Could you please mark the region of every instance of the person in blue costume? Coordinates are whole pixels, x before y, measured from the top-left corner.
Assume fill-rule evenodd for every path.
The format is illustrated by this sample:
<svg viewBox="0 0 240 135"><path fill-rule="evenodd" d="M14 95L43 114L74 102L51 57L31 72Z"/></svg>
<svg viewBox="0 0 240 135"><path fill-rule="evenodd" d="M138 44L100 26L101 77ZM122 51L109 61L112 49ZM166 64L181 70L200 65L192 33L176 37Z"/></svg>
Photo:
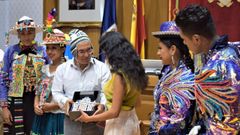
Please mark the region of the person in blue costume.
<svg viewBox="0 0 240 135"><path fill-rule="evenodd" d="M173 21L169 21L163 23L160 27L160 31L156 32L153 32L153 35L159 39L158 49L157 54L160 58L165 68L162 69L162 75L158 83L155 88L154 93L154 101L155 99L154 111L151 117L151 122L149 131L149 135L157 135L159 134L164 135L187 134L191 128L192 118L193 120L195 102L194 100L193 87L194 83L193 81L194 77L193 73L194 69L193 60L192 60L187 46L183 44L183 41L180 37L179 33L179 29Z"/></svg>
<svg viewBox="0 0 240 135"><path fill-rule="evenodd" d="M211 14L208 9L199 5L189 5L183 9L177 14L175 22L180 29L180 36L183 38L184 42L194 54L195 74L195 94L196 102L198 107L202 122L192 129L191 134L195 132L196 134L198 129L205 129L198 133L213 135L211 134L222 135L235 135L240 133L240 110L239 106L240 96L240 60L239 45L235 44L228 44L228 35L219 36L217 35L214 23Z"/></svg>
<svg viewBox="0 0 240 135"><path fill-rule="evenodd" d="M0 104L2 108L3 114L3 119L5 123L4 128L4 134L24 134L29 135L32 127L32 123L34 116L34 106L33 108L35 92L35 87L37 80L41 75L41 69L43 65L48 63L48 59L45 51L45 47L41 46L34 40L36 33L41 32L41 27L35 24L35 22L30 18L26 16L22 16L16 23L16 26L10 29L9 33L12 34L17 35L19 39L19 43L8 47L5 52L3 61L4 61L2 72L1 82L0 87Z"/></svg>
<svg viewBox="0 0 240 135"><path fill-rule="evenodd" d="M64 119L65 115L63 111L60 110L60 108L57 103L53 101L51 89L52 85L52 81L54 77L54 74L58 66L64 62L65 62L64 54L66 43L68 41L65 40L66 34L65 34L61 31L57 29L53 29L53 30L46 34L43 44L46 45L46 51L48 56L51 61L51 64L50 64L43 66L42 71L42 75L36 88L36 93L34 105L34 110L37 115L35 117L33 122L32 135L63 135L64 133Z"/></svg>

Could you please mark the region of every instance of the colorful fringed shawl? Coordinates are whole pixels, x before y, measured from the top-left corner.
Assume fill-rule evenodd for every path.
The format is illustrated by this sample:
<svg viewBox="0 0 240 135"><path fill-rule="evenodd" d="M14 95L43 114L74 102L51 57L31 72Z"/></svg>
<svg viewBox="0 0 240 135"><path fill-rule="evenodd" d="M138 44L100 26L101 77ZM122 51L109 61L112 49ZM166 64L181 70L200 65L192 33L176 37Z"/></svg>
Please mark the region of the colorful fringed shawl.
<svg viewBox="0 0 240 135"><path fill-rule="evenodd" d="M54 76L54 73L50 73L49 69L49 65L45 65L44 67L43 65L42 72L41 81L40 81L38 85L37 83L36 92L36 96L37 94L40 98L40 105L46 102L51 102L52 99L51 94L52 81Z"/></svg>

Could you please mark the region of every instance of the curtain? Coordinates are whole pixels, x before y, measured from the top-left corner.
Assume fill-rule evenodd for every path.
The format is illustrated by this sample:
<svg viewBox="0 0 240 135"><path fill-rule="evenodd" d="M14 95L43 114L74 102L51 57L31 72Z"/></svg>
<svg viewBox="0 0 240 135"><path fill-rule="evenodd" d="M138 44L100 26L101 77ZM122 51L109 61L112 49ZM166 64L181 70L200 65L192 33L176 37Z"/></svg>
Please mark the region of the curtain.
<svg viewBox="0 0 240 135"><path fill-rule="evenodd" d="M211 13L216 27L217 33L219 35L228 34L229 36L229 40L232 41L240 41L240 27L239 22L240 24L240 18L238 17L240 12L240 0L229 0L230 3L221 3L221 0L170 0L171 2L171 9L174 9L176 5L176 1L179 1L179 9L181 9L185 7L186 5L191 4L199 4L207 8L208 8Z"/></svg>

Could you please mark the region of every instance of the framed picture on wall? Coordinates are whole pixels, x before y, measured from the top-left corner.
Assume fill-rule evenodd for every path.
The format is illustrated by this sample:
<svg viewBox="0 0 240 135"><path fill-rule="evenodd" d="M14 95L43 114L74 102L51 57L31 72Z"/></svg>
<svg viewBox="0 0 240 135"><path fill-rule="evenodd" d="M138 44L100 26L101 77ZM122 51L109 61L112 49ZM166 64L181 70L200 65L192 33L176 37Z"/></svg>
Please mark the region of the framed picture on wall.
<svg viewBox="0 0 240 135"><path fill-rule="evenodd" d="M92 25L100 25L102 20L104 9L104 0L59 0L58 3L58 22L61 24L72 24L87 25L85 26Z"/></svg>

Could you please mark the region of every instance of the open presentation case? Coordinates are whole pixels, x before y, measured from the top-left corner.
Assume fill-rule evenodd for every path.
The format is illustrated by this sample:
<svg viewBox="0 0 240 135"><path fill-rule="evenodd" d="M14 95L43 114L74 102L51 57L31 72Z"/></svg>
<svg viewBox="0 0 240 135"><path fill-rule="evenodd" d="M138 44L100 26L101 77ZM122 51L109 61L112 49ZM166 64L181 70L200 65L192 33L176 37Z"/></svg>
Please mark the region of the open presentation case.
<svg viewBox="0 0 240 135"><path fill-rule="evenodd" d="M80 110L81 110L85 112L89 115L93 115L96 110L96 101L99 91L78 91L74 92L73 100L74 102L75 103L71 105L69 109L69 116L71 120L74 120L80 116L81 114Z"/></svg>

